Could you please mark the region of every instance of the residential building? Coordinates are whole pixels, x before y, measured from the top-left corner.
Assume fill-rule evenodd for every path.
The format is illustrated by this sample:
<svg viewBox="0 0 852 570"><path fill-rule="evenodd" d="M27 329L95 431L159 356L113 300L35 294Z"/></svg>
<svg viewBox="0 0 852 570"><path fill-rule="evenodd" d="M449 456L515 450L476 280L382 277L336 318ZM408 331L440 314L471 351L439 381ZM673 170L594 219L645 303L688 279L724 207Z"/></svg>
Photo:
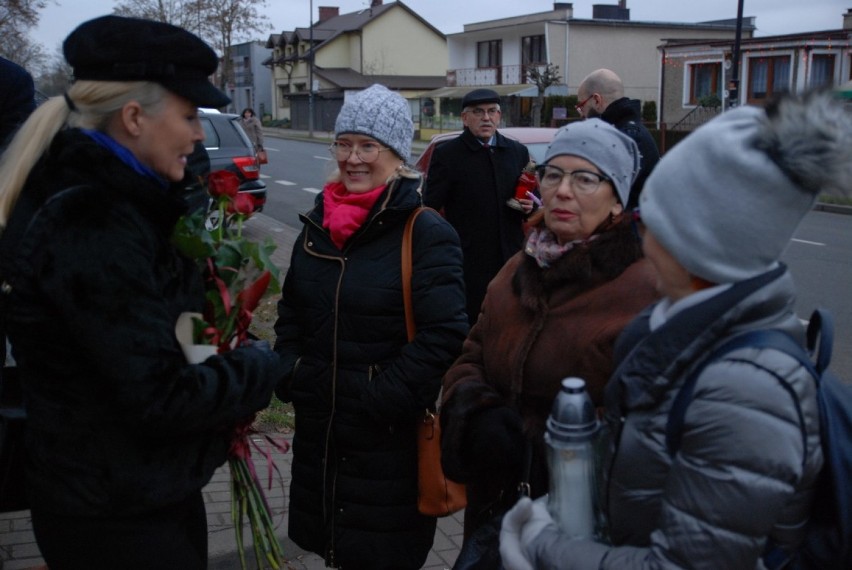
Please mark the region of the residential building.
<svg viewBox="0 0 852 570"><path fill-rule="evenodd" d="M506 102L511 108L509 113L504 111L504 121L510 124L529 124L529 111L537 90L527 82L526 69L531 65L541 67L550 64L557 66L563 82L562 93L575 94L580 83L587 74L598 68L610 68L622 77L627 97L656 101L659 94L659 53L657 48L664 39L734 39L737 19L695 23L646 22L632 21L625 0L615 5L594 4L592 18L575 18L572 3L555 2L551 11L464 25L463 32L448 35L449 63L446 88L429 95L448 100L443 103L442 114L459 113L458 102L465 93L476 87L488 86L507 98ZM754 18L748 18L743 27L743 36L750 37L754 30Z"/></svg>
<svg viewBox="0 0 852 570"><path fill-rule="evenodd" d="M377 82L399 92L410 101L415 121L419 120L420 109L419 94L443 86L448 52L444 35L400 1L385 3L381 0L372 0L369 7L356 12L339 14L339 7L319 6L319 20L308 28L299 28L270 36L266 46L273 50L266 64L272 68L273 119L290 119L293 128L309 129L309 109L313 106L313 127L319 130L331 131L346 94L361 90Z"/></svg>
<svg viewBox="0 0 852 570"><path fill-rule="evenodd" d="M852 80L852 9L848 9L842 16L842 29L760 37L741 40L738 58L734 66L735 44L731 41L686 41L668 40L659 47L661 88L660 120L675 129L691 130L728 106L747 104L763 104L774 95L786 91L798 92L813 87L839 87ZM729 99L732 90L736 85L735 99ZM738 86L731 82L739 78Z"/></svg>
<svg viewBox="0 0 852 570"><path fill-rule="evenodd" d="M226 72L230 71L230 76L225 83L225 90L232 101L227 110L228 112L239 113L247 107L253 108L257 116L261 118L270 114L272 107L272 100L271 87L272 81L269 69L264 66L264 62L270 57L272 50L266 47L263 42L254 41L230 46L229 54L230 66Z"/></svg>

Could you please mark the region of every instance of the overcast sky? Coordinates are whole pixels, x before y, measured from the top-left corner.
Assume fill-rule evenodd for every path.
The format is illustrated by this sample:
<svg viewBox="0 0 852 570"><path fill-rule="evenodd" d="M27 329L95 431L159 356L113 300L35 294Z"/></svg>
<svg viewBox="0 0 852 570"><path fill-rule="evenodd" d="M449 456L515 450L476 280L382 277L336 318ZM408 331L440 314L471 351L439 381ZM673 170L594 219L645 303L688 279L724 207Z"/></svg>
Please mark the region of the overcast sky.
<svg viewBox="0 0 852 570"><path fill-rule="evenodd" d="M744 0L744 16L755 16L758 36L838 29L842 27L842 16L852 5L852 0ZM554 2L550 0L402 0L406 5L442 32L446 34L461 32L464 24L551 10ZM730 18L737 16L737 0L627 0L631 21L693 22ZM115 4L114 0L48 0L52 2L42 13L40 25L35 32L35 40L42 43L51 54L78 24L91 18L110 13ZM266 14L272 26L268 33L288 31L309 25L310 0L267 0ZM369 8L370 0L313 0L313 19L317 17L319 6L339 6L341 14ZM617 4L617 0L584 0L573 2L575 18L591 18L593 4ZM266 40L269 33L254 38Z"/></svg>

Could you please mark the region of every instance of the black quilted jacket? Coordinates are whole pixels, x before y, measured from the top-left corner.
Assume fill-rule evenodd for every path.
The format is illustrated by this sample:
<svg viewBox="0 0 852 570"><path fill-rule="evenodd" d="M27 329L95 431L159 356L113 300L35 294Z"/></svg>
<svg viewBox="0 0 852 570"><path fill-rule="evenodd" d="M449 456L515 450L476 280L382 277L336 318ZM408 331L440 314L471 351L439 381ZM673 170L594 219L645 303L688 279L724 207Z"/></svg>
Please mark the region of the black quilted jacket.
<svg viewBox="0 0 852 570"><path fill-rule="evenodd" d="M314 210L302 218L306 225L296 241L279 308L276 349L291 371L290 380L278 389L279 396L294 403L296 420L289 514L289 535L300 547L324 555L328 564L345 568L413 569L422 567L433 540L436 519L421 516L417 510L415 427L426 407L436 401L443 374L458 355L467 332L461 254L456 231L436 213L426 212L417 219L414 232L412 292L417 332L413 342L407 343L401 286L400 255L403 229L410 212L419 205L419 175L408 171L390 184L361 227L340 251L322 227L322 196Z"/></svg>

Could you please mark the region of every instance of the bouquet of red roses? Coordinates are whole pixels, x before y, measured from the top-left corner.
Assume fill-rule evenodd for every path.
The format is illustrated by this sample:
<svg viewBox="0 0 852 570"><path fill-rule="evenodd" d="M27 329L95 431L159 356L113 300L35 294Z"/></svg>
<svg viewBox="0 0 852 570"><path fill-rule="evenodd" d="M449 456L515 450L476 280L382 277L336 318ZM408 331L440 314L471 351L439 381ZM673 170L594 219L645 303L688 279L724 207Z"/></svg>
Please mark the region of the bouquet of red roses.
<svg viewBox="0 0 852 570"><path fill-rule="evenodd" d="M207 211L199 211L181 218L176 227L174 235L175 244L184 254L198 261L204 275L206 293L203 313L185 313L178 322L177 333L190 362L201 362L212 354L225 352L246 342L253 312L264 294L278 289L279 271L269 258L276 247L269 237L261 244L249 240L242 235L243 224L254 209L253 198L238 192L239 180L235 174L224 170L211 173L207 180L207 190L215 204L218 224L211 228ZM251 457L252 447L264 453L271 468L275 468L269 451L263 451L251 438L256 432L252 429L253 417L235 429L228 459L232 477L232 515L242 567L246 568L242 531L243 521L247 516L250 523L258 568L264 560L275 569L281 568L284 561L269 508ZM286 442L279 442L268 436L263 436L267 443L286 453L288 448Z"/></svg>

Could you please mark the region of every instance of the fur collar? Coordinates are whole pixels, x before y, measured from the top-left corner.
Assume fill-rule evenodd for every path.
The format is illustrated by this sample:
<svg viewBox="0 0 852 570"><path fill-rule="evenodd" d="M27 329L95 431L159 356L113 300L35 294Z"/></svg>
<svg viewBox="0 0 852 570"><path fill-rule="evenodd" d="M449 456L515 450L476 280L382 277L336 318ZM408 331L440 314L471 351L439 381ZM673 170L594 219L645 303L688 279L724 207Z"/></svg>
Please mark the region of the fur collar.
<svg viewBox="0 0 852 570"><path fill-rule="evenodd" d="M641 244L632 229L629 217L623 214L606 223L597 230L598 238L573 248L547 268L540 268L532 257L522 253L523 258L512 279L513 292L519 296L522 306L534 312L540 312L546 309L554 292L559 290L572 297L584 291L616 278L628 267L642 257Z"/></svg>

